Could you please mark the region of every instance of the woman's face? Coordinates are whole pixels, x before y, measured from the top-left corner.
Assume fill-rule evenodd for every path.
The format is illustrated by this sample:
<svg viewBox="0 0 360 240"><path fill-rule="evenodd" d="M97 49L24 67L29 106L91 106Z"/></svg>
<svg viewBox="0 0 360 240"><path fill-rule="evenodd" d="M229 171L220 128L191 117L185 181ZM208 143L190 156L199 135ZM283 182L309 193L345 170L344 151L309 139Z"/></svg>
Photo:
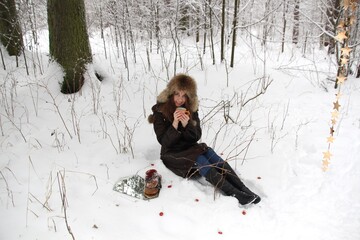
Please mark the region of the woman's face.
<svg viewBox="0 0 360 240"><path fill-rule="evenodd" d="M182 90L178 91L175 91L174 96L174 102L177 108L178 107L179 107L185 104L187 98L186 93L186 92Z"/></svg>

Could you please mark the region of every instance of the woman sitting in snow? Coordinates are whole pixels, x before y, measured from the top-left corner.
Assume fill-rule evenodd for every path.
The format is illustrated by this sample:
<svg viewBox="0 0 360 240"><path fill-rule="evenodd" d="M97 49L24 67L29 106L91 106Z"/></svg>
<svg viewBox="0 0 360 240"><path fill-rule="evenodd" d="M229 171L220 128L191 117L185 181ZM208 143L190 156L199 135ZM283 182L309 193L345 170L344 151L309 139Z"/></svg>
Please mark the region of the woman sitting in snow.
<svg viewBox="0 0 360 240"><path fill-rule="evenodd" d="M197 86L193 78L187 75L180 74L173 77L166 87L157 98L157 104L152 107L153 114L149 115L149 122L153 124L157 139L161 146L161 151L160 156L165 166L177 175L186 178L190 178L199 174L214 186L222 191L226 195L235 197L241 205L260 202L260 197L248 189L240 179L230 165L215 153L213 149L209 147L204 143L198 143L202 132L198 112Z"/></svg>

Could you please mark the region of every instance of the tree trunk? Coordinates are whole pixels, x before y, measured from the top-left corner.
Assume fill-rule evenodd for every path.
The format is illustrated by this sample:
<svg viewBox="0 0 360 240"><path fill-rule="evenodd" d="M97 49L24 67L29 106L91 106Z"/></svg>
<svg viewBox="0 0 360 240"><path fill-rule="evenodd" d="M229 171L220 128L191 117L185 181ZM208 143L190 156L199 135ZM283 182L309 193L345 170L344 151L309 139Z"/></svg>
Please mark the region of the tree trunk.
<svg viewBox="0 0 360 240"><path fill-rule="evenodd" d="M264 19L265 20L265 24L263 24L263 35L261 45L264 46L266 45L268 37L271 27L272 24L270 24L269 19L269 17L265 17ZM267 1L265 4L265 9L264 16L268 15L267 14L270 10L270 1L268 0Z"/></svg>
<svg viewBox="0 0 360 240"><path fill-rule="evenodd" d="M239 0L235 0L234 12L233 27L233 34L231 54L231 58L230 67L233 67L234 65L234 58L236 42L236 34L237 20L237 16L238 10Z"/></svg>
<svg viewBox="0 0 360 240"><path fill-rule="evenodd" d="M200 12L199 8L201 7L197 6L196 9L195 23L196 25L196 34L195 32L196 38L195 36L196 40L196 43L199 43L200 39Z"/></svg>
<svg viewBox="0 0 360 240"><path fill-rule="evenodd" d="M325 30L331 33L332 34L336 35L336 29L338 21L340 17L340 12L341 8L340 4L340 0L328 0L329 8L328 6L326 12L327 18L324 20L326 21ZM334 54L335 52L335 48L336 44L335 40L331 37L327 36L325 36L325 41L324 45L328 47L328 54Z"/></svg>
<svg viewBox="0 0 360 240"><path fill-rule="evenodd" d="M204 6L204 28L203 43L203 54L207 53L206 52L206 46L207 30L208 27L207 23L207 19L206 14L207 16L207 5L205 1Z"/></svg>
<svg viewBox="0 0 360 240"><path fill-rule="evenodd" d="M160 36L160 26L159 9L159 4L156 0L156 4L154 6L154 10L153 8L155 19L154 18L155 26L155 35L157 43L157 54L159 54L160 50L160 43L161 45Z"/></svg>
<svg viewBox="0 0 360 240"><path fill-rule="evenodd" d="M103 14L103 11L102 4L100 4L99 8L100 28L101 38L103 42L104 51L105 59L107 59L106 40L105 42L105 38L104 31Z"/></svg>
<svg viewBox="0 0 360 240"><path fill-rule="evenodd" d="M131 49L132 47L133 53L134 63L136 63L137 62L136 57L136 51L135 42L134 38L133 33L131 22L131 18L130 16L128 4L127 0L125 0L125 11L126 15L125 15L128 21L127 22L129 29L128 29L130 37Z"/></svg>
<svg viewBox="0 0 360 240"><path fill-rule="evenodd" d="M299 39L299 26L300 14L299 10L300 6L300 0L295 0L294 15L294 20L293 33L292 42L295 44L297 44Z"/></svg>
<svg viewBox="0 0 360 240"><path fill-rule="evenodd" d="M214 42L214 38L213 34L214 30L213 31L214 26L213 28L212 13L211 4L211 0L208 0L209 4L209 20L210 36L211 51L212 61L213 59L213 64L214 66L216 62L215 61L215 57Z"/></svg>
<svg viewBox="0 0 360 240"><path fill-rule="evenodd" d="M182 3L180 7L179 5L179 9L178 14L180 14L179 20L178 23L178 27L180 31L187 32L189 30L190 22L189 11L189 7L185 5L186 6L181 6L183 5Z"/></svg>
<svg viewBox="0 0 360 240"><path fill-rule="evenodd" d="M286 19L287 5L286 0L283 0L283 23L282 36L282 40L281 51L283 54L284 50L285 43L286 29L287 23Z"/></svg>
<svg viewBox="0 0 360 240"><path fill-rule="evenodd" d="M61 92L67 94L76 92L80 90L84 82L85 65L92 61L91 49L90 47L86 25L84 0L48 0L47 5L49 34L50 54L64 69L65 74L61 89Z"/></svg>
<svg viewBox="0 0 360 240"><path fill-rule="evenodd" d="M224 47L225 43L225 18L226 4L226 0L223 0L222 3L222 18L221 35L221 61L222 63L225 57L224 58L225 45Z"/></svg>
<svg viewBox="0 0 360 240"><path fill-rule="evenodd" d="M18 56L21 54L23 47L23 38L21 28L19 23L16 9L15 0L0 0L0 39L1 43L5 46L10 56Z"/></svg>

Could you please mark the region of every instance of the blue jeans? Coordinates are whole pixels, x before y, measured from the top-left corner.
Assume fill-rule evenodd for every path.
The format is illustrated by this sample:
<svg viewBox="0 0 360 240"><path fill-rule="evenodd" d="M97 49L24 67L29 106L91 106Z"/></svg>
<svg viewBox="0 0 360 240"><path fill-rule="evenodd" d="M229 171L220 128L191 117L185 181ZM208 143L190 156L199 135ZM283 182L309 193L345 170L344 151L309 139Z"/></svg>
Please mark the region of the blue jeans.
<svg viewBox="0 0 360 240"><path fill-rule="evenodd" d="M212 167L222 167L224 162L224 160L219 156L218 156L212 148L209 148L206 152L201 155L198 156L196 160L196 168L198 169L201 176L206 176L206 175L211 168Z"/></svg>

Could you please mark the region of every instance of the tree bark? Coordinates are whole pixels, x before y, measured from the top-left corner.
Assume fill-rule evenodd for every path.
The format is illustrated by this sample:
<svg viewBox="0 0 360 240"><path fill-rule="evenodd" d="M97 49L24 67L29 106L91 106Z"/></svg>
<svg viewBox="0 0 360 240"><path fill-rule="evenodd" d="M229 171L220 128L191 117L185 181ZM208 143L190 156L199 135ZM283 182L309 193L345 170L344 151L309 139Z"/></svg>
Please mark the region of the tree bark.
<svg viewBox="0 0 360 240"><path fill-rule="evenodd" d="M207 53L206 52L206 46L207 30L208 27L207 22L207 5L205 1L204 6L204 28L203 43L203 54Z"/></svg>
<svg viewBox="0 0 360 240"><path fill-rule="evenodd" d="M214 32L213 34L214 30L213 30L214 28L212 18L212 17L211 0L208 0L209 6L209 20L210 36L211 53L211 54L213 62L213 65L215 65L216 61L215 63L215 58L214 41Z"/></svg>
<svg viewBox="0 0 360 240"><path fill-rule="evenodd" d="M234 11L233 28L233 37L232 41L231 58L230 67L233 67L234 65L234 58L236 42L236 32L237 22L237 18L238 10L239 0L235 0Z"/></svg>
<svg viewBox="0 0 360 240"><path fill-rule="evenodd" d="M224 55L225 43L225 17L226 13L225 15L226 7L226 0L223 0L222 3L222 18L221 35L221 61L222 63L225 57Z"/></svg>
<svg viewBox="0 0 360 240"><path fill-rule="evenodd" d="M21 54L23 47L23 37L20 25L18 19L17 11L16 9L15 0L0 0L0 39L1 43L5 46L10 56L18 56Z"/></svg>
<svg viewBox="0 0 360 240"><path fill-rule="evenodd" d="M285 42L286 28L287 24L286 17L287 9L287 5L286 0L283 0L283 21L282 38L281 51L283 54L284 50Z"/></svg>
<svg viewBox="0 0 360 240"><path fill-rule="evenodd" d="M199 43L200 39L200 12L199 7L200 9L199 5L196 9L195 24L196 22L196 35L195 33L196 37L195 37L196 39L196 43Z"/></svg>
<svg viewBox="0 0 360 240"><path fill-rule="evenodd" d="M335 35L336 33L336 29L338 21L340 17L340 12L341 8L340 4L340 0L328 0L328 2L329 6L328 6L326 11L327 19L325 27L326 31L327 31ZM335 40L331 37L327 36L325 36L325 41L324 45L329 47L328 48L328 54L334 54L335 52L335 48L336 44Z"/></svg>
<svg viewBox="0 0 360 240"><path fill-rule="evenodd" d="M295 44L297 44L299 39L299 26L300 14L299 10L300 6L300 0L295 0L294 15L294 20L293 33L292 42Z"/></svg>
<svg viewBox="0 0 360 240"><path fill-rule="evenodd" d="M48 0L47 4L48 16L50 55L64 68L65 76L61 88L61 92L67 94L76 92L80 90L84 82L85 65L92 61L91 49L90 47L86 25L84 0Z"/></svg>

